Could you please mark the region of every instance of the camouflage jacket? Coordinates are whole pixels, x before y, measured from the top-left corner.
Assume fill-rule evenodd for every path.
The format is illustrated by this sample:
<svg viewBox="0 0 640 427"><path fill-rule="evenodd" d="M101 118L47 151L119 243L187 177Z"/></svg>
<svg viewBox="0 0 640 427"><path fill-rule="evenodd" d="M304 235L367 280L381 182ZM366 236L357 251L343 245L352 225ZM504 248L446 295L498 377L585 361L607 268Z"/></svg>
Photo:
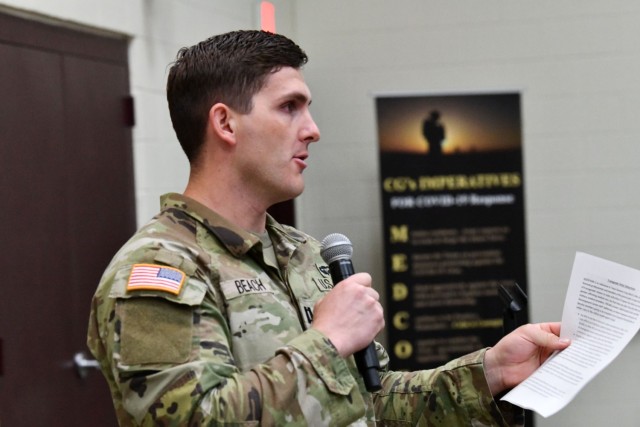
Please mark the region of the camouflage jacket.
<svg viewBox="0 0 640 427"><path fill-rule="evenodd" d="M108 381L120 426L288 425L299 426L389 425L454 426L504 426L521 424L522 412L512 407L502 412L489 393L482 366L484 349L434 370L410 373L387 371L387 353L376 343L382 369L383 390L372 395L366 391L352 357L344 360L326 337L309 327L315 302L333 287L320 251L319 241L268 218L267 229L275 248L277 265L263 256L261 239L233 225L198 202L177 194L163 195L163 211L137 233L119 251L105 271L92 302L87 342Z"/></svg>

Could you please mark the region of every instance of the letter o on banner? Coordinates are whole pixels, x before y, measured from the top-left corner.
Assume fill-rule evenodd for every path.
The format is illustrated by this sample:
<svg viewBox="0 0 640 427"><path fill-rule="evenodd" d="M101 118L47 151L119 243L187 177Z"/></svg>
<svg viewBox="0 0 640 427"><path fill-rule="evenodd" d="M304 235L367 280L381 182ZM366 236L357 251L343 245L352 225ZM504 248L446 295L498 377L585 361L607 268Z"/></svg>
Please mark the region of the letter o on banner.
<svg viewBox="0 0 640 427"><path fill-rule="evenodd" d="M396 343L394 347L394 355L400 359L406 359L412 356L413 350L412 344L408 341L402 340Z"/></svg>

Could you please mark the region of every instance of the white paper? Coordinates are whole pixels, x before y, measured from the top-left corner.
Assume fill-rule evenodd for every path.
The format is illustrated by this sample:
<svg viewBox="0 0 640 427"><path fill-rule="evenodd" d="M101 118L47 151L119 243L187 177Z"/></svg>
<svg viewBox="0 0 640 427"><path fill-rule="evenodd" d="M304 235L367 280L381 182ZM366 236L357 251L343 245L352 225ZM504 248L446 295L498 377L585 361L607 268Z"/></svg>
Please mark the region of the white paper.
<svg viewBox="0 0 640 427"><path fill-rule="evenodd" d="M563 311L561 331L561 338L569 338L573 341L568 348L551 356L547 361L526 380L506 394L502 399L526 409L530 409L545 417L552 415L568 404L586 384L616 358L640 328L640 271L587 254L578 252L575 259Z"/></svg>

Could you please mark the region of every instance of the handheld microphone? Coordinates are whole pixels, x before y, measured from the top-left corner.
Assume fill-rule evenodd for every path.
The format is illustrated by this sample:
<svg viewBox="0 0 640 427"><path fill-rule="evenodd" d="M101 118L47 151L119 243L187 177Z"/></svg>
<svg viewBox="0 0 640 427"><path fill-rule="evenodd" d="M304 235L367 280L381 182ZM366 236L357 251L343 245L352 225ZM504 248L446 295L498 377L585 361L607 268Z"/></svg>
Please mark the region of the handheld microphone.
<svg viewBox="0 0 640 427"><path fill-rule="evenodd" d="M334 233L326 236L321 243L321 255L323 259L329 266L332 280L334 285L354 274L354 269L351 259L353 252L353 248L349 239L343 235L338 233ZM379 390L382 388L378 372L380 367L376 352L374 343L372 342L365 348L356 352L354 356L358 370L363 378L367 390L371 392Z"/></svg>

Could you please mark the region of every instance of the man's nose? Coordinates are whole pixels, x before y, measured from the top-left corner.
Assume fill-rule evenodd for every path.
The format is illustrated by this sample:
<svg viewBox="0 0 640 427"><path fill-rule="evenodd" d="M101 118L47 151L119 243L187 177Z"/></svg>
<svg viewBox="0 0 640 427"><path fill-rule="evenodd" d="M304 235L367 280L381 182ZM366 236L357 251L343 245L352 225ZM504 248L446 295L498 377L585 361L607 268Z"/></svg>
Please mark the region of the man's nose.
<svg viewBox="0 0 640 427"><path fill-rule="evenodd" d="M310 113L308 113L308 118L305 125L303 130L304 134L303 136L303 140L310 143L317 142L320 138L320 131L318 127L312 117Z"/></svg>

